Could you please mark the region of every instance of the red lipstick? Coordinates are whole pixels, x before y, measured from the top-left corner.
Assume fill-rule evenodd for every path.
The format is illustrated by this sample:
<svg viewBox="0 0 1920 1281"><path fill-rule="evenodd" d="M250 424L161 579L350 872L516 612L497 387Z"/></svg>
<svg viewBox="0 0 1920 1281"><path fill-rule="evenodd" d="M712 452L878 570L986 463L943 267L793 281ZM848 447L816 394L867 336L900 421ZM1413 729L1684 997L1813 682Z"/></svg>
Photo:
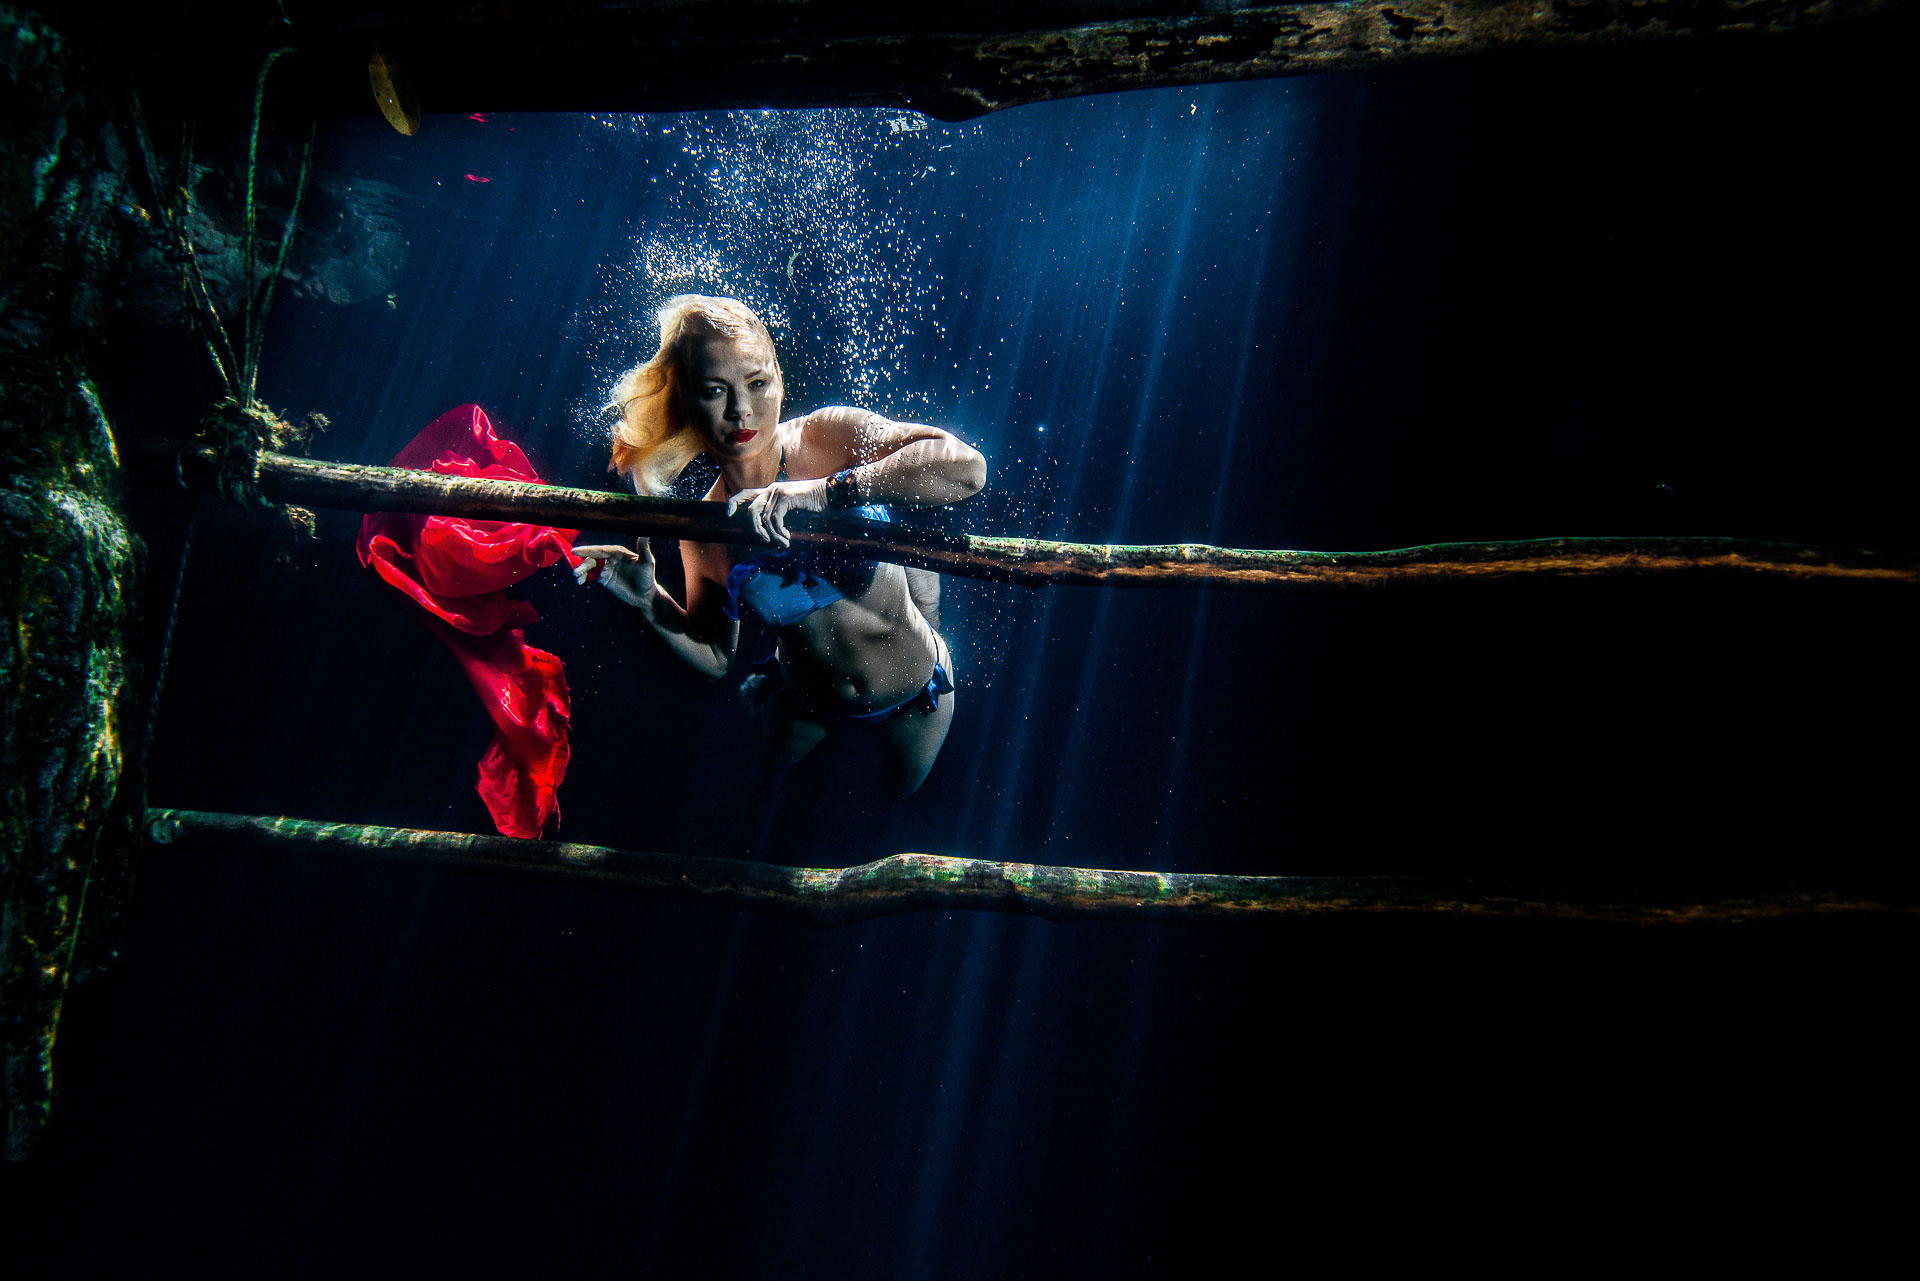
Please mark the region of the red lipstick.
<svg viewBox="0 0 1920 1281"><path fill-rule="evenodd" d="M730 434L729 439L732 443L741 444L749 442L758 434L756 430L739 430Z"/></svg>

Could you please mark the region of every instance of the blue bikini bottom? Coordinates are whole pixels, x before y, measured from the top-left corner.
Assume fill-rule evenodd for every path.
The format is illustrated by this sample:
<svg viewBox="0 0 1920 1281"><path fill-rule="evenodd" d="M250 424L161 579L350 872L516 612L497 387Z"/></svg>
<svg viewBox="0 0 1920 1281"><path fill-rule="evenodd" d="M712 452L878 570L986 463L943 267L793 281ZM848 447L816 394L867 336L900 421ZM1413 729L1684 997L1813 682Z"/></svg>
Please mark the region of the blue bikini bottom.
<svg viewBox="0 0 1920 1281"><path fill-rule="evenodd" d="M876 711L865 713L842 713L838 719L858 722L877 723L887 720L911 706L919 706L924 714L931 714L939 708L939 695L952 693L955 688L944 666L936 661L932 675L924 687L897 703Z"/></svg>

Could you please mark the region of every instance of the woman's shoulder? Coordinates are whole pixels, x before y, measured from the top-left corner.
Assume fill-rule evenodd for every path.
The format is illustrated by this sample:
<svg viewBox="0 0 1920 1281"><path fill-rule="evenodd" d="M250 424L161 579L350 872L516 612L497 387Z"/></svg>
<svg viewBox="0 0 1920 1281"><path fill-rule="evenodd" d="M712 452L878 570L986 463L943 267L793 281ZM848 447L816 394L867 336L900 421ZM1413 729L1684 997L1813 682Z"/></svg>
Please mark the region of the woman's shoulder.
<svg viewBox="0 0 1920 1281"><path fill-rule="evenodd" d="M848 406L826 406L782 423L780 429L789 475L796 480L829 475L868 454L883 432L888 420L869 411Z"/></svg>
<svg viewBox="0 0 1920 1281"><path fill-rule="evenodd" d="M832 405L819 408L781 423L781 430L801 442L844 438L871 431L886 424L888 420L873 411L847 405Z"/></svg>

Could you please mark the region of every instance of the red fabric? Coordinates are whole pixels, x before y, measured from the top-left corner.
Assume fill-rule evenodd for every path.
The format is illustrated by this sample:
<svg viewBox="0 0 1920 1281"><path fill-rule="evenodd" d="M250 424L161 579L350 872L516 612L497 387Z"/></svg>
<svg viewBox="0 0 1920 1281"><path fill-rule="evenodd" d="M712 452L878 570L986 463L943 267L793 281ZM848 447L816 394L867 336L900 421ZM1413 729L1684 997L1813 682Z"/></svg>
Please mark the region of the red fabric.
<svg viewBox="0 0 1920 1281"><path fill-rule="evenodd" d="M356 546L361 563L402 596L452 652L496 725L495 737L479 764L477 788L501 834L536 839L558 814L557 791L568 765L570 700L562 662L553 655L524 643L523 629L539 619L532 605L508 598L504 588L561 561L578 564L570 549L579 531L450 517L376 513L365 516ZM392 466L455 475L542 483L517 444L499 437L478 405L463 405L434 420L390 462Z"/></svg>

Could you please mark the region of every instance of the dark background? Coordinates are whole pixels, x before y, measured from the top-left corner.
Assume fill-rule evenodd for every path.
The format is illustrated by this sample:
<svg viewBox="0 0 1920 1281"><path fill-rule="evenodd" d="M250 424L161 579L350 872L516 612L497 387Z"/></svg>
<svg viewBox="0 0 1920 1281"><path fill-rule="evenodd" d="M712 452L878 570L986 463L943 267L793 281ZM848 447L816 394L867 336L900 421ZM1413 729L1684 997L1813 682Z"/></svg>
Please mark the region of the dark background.
<svg viewBox="0 0 1920 1281"><path fill-rule="evenodd" d="M1632 1248L1677 1227L1720 1250L1849 1249L1872 1238L1898 1192L1858 1166L1911 1140L1903 924L1855 918L1650 931L1513 922L1071 925L940 912L824 930L725 907L315 858L274 861L148 851L119 967L74 991L61 1029L61 1097L44 1152L9 1188L8 1228L71 1263L185 1261L243 1274L420 1267L760 1276L1176 1275L1254 1245L1274 1271L1312 1248L1510 1250L1547 1231L1562 1251ZM1914 449L1906 397L1920 211L1907 194L1912 120L1902 19L1770 40L1469 61L1399 71L1063 102L933 131L948 167L908 190L889 158L857 179L936 256L944 307L898 351L879 409L949 424L990 456L989 493L940 519L977 530L1080 539L1336 549L1572 534L1707 534L1912 550ZM1843 889L1908 881L1915 678L1904 588L1632 580L1315 594L1042 591L948 581L961 706L928 786L904 805L873 796L857 742L783 771L752 766L728 694L685 673L623 612L551 571L522 589L545 616L528 638L565 658L575 704L564 839L832 866L909 850L1089 866L1272 873L1426 873ZM413 152L376 123L328 126L321 161L407 190L412 250L394 306L281 304L261 390L279 408L334 416L317 454L380 463L441 409L474 399L559 483L600 484L605 455L578 408L646 346L645 291L609 267L655 206L638 155L593 144L580 120L494 117ZM471 776L490 729L447 656L359 574L350 515L321 513L321 543L291 548L271 519L200 507L151 763L154 805L487 831ZM804 260L795 280L714 281L785 305L791 411L848 395L819 349L839 322ZM183 510L158 481L139 493L163 617ZM110 398L152 432L169 424L139 393L171 351L139 334ZM609 341L599 318L625 314L639 336ZM103 1210L125 1233L82 1231Z"/></svg>

